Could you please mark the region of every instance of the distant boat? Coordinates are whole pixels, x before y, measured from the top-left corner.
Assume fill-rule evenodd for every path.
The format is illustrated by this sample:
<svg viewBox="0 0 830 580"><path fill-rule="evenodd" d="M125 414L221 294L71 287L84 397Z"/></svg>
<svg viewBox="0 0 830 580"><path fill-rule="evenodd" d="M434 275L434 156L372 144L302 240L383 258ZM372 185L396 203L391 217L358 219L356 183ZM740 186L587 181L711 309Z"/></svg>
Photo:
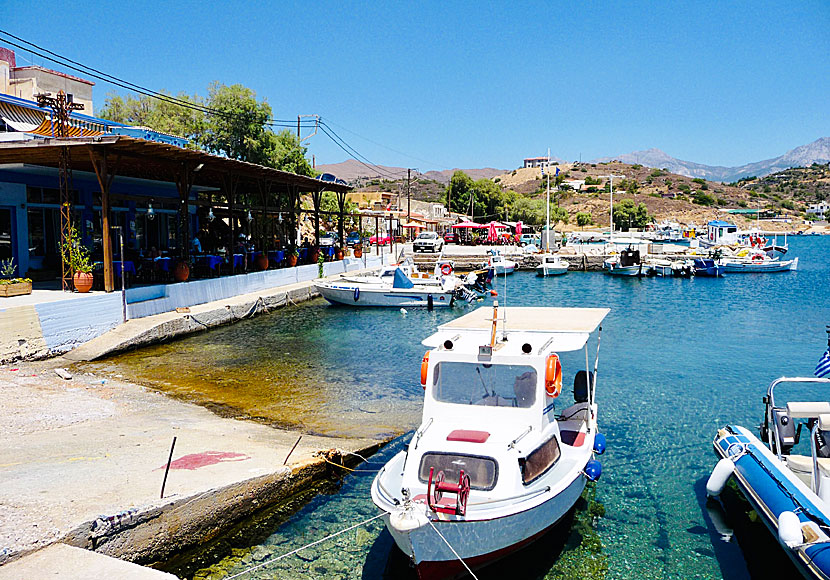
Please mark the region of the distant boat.
<svg viewBox="0 0 830 580"><path fill-rule="evenodd" d="M760 254L756 254L749 258L723 258L718 262L723 268L725 273L766 273L790 271L796 271L798 264L798 258L787 260L771 259Z"/></svg>
<svg viewBox="0 0 830 580"><path fill-rule="evenodd" d="M569 267L569 263L561 259L559 256L551 254L541 254L541 263L536 268L537 276L550 276L559 275L567 273Z"/></svg>
<svg viewBox="0 0 830 580"><path fill-rule="evenodd" d="M613 256L607 259L603 262L603 266L607 274L616 276L639 277L648 276L651 272L651 267L641 260L639 250L634 250L630 248L622 251L618 256Z"/></svg>
<svg viewBox="0 0 830 580"><path fill-rule="evenodd" d="M501 275L512 274L517 266L517 262L508 259L494 251L489 260L489 268L491 268L496 275Z"/></svg>
<svg viewBox="0 0 830 580"><path fill-rule="evenodd" d="M660 277L679 277L688 278L694 275L694 266L692 262L687 260L650 259L646 262L651 269L651 274Z"/></svg>
<svg viewBox="0 0 830 580"><path fill-rule="evenodd" d="M713 259L695 258L694 261L694 272L695 276L706 277L722 277L724 272L724 267L719 264Z"/></svg>

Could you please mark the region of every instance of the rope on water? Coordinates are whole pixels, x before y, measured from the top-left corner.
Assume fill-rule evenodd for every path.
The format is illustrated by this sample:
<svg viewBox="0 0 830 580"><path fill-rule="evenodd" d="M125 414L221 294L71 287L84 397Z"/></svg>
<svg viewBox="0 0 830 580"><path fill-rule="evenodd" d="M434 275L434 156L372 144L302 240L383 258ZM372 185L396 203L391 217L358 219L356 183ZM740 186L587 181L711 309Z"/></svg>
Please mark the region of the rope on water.
<svg viewBox="0 0 830 580"><path fill-rule="evenodd" d="M303 550L312 547L349 531L367 524L386 515L386 512L384 512L358 523L311 543L271 559L269 559L257 565L238 573L228 577L224 580L233 580L233 579L249 573L266 565L280 560L289 556L294 555Z"/></svg>
<svg viewBox="0 0 830 580"><path fill-rule="evenodd" d="M364 473L377 473L382 470L364 470L347 467L347 466L333 462L326 457L322 457L325 462L349 471L349 472Z"/></svg>
<svg viewBox="0 0 830 580"><path fill-rule="evenodd" d="M446 544L459 561L460 561L474 580L479 580L478 578L464 560L460 556L448 541L443 535L437 528L430 519L427 519L428 523L439 536Z"/></svg>

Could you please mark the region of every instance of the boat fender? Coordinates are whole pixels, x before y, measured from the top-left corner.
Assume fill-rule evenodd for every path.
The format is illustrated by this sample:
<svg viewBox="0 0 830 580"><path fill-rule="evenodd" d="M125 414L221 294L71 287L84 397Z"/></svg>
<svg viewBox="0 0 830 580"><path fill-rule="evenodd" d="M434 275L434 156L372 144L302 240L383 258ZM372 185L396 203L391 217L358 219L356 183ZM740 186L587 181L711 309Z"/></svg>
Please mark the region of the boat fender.
<svg viewBox="0 0 830 580"><path fill-rule="evenodd" d="M356 302L358 302L360 294L360 292L359 288L355 288L354 291L353 300Z"/></svg>
<svg viewBox="0 0 830 580"><path fill-rule="evenodd" d="M603 433L597 433L595 437L593 448L594 452L601 456L605 452L606 448L606 439Z"/></svg>
<svg viewBox="0 0 830 580"><path fill-rule="evenodd" d="M389 520L390 526L395 530L399 532L409 532L424 526L428 525L429 521L425 511L423 504L416 504L412 503L402 509L396 510L390 513Z"/></svg>
<svg viewBox="0 0 830 580"><path fill-rule="evenodd" d="M430 293L427 297L427 307L428 311L432 311L434 307L434 301L433 297Z"/></svg>
<svg viewBox="0 0 830 580"><path fill-rule="evenodd" d="M489 292L491 296L496 297L498 296L498 292L495 290L490 290L490 292Z"/></svg>
<svg viewBox="0 0 830 580"><path fill-rule="evenodd" d="M441 273L445 276L449 276L452 272L453 270L451 265L446 263L442 265L440 269Z"/></svg>
<svg viewBox="0 0 830 580"><path fill-rule="evenodd" d="M733 472L735 467L733 461L727 458L722 458L716 465L707 481L706 488L708 496L713 497L718 497L722 491Z"/></svg>
<svg viewBox="0 0 830 580"><path fill-rule="evenodd" d="M590 459L586 464L585 468L583 472L587 479L592 482L596 482L601 476L602 470L600 462L594 459Z"/></svg>
<svg viewBox="0 0 830 580"><path fill-rule="evenodd" d="M790 548L794 548L803 543L803 536L801 526L801 522L798 516L793 511L784 511L778 517L778 537L780 542Z"/></svg>
<svg viewBox="0 0 830 580"><path fill-rule="evenodd" d="M420 380L421 378L421 384L425 389L427 381L428 362L429 360L430 351L427 351L422 358Z"/></svg>
<svg viewBox="0 0 830 580"><path fill-rule="evenodd" d="M562 386L562 372L561 365L559 358L556 354L549 354L546 363L545 386L547 395L554 398L558 397L561 392Z"/></svg>

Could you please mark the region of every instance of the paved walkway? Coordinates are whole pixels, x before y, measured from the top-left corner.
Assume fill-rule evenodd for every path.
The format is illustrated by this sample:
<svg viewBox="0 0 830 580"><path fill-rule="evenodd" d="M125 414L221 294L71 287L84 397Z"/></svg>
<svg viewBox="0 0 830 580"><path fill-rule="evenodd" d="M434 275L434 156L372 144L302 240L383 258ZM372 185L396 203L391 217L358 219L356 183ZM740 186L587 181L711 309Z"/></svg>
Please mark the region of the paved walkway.
<svg viewBox="0 0 830 580"><path fill-rule="evenodd" d="M221 418L202 407L180 402L130 383L104 382L92 375L77 375L68 380L58 377L53 367L55 360L0 368L0 428L4 441L0 453L0 565L17 556L62 540L72 544L139 561L170 543L182 529L199 528L200 522L240 516L231 506L256 507L260 492L293 482L299 464L320 462L313 453L334 448L356 451L372 446L375 441L304 436L290 458L291 469L282 466L299 434L248 422ZM163 501L159 496L173 436L177 440ZM132 531L128 542L106 544L109 532Z"/></svg>

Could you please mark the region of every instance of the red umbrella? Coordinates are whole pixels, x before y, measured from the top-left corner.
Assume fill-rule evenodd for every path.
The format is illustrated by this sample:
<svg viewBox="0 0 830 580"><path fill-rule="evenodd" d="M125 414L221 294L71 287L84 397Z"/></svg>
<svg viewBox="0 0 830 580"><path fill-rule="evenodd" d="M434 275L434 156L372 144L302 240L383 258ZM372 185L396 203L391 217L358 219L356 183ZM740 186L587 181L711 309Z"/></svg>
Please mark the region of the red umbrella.
<svg viewBox="0 0 830 580"><path fill-rule="evenodd" d="M468 221L467 222L463 222L450 226L453 228L461 228L478 229L482 229L487 227L486 225Z"/></svg>
<svg viewBox="0 0 830 580"><path fill-rule="evenodd" d="M516 224L515 231L516 235L521 235L522 231L522 222L517 222Z"/></svg>
<svg viewBox="0 0 830 580"><path fill-rule="evenodd" d="M496 221L491 221L490 223L485 226L482 227L494 227L497 229L507 229L509 226L506 225Z"/></svg>
<svg viewBox="0 0 830 580"><path fill-rule="evenodd" d="M497 239L496 225L495 222L490 222L488 225L488 242L495 242Z"/></svg>

